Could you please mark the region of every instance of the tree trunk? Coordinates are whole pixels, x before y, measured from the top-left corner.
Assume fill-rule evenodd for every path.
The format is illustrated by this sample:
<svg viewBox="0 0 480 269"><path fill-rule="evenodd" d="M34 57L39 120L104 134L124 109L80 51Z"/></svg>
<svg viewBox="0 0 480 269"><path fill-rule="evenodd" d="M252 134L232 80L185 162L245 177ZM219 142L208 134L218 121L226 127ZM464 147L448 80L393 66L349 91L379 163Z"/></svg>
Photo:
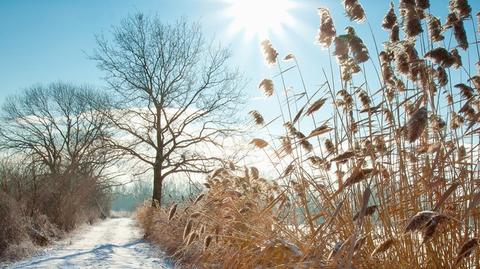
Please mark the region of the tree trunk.
<svg viewBox="0 0 480 269"><path fill-rule="evenodd" d="M153 194L152 198L152 202L154 207L156 206L161 207L162 189L163 180L162 171L163 153L161 129L161 111L162 113L161 106L157 103L155 104L156 110L155 121L156 137L157 143L156 156L154 166Z"/></svg>
<svg viewBox="0 0 480 269"><path fill-rule="evenodd" d="M152 204L155 208L156 206L161 207L162 193L163 178L161 172L161 165L155 165L154 168L153 188Z"/></svg>

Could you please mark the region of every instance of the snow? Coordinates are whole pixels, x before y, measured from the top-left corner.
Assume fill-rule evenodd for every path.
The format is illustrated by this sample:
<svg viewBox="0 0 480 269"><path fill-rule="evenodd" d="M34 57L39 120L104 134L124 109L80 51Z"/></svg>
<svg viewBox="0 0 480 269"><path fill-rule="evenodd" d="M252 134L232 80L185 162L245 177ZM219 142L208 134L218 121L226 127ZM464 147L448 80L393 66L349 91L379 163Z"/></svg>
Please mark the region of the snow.
<svg viewBox="0 0 480 269"><path fill-rule="evenodd" d="M158 248L145 241L139 228L135 225L135 221L130 218L111 218L97 223L92 226L84 226L79 229L68 239L58 243L43 253L28 260L12 264L6 268L161 268L166 269L174 267L165 258L161 258L165 255Z"/></svg>

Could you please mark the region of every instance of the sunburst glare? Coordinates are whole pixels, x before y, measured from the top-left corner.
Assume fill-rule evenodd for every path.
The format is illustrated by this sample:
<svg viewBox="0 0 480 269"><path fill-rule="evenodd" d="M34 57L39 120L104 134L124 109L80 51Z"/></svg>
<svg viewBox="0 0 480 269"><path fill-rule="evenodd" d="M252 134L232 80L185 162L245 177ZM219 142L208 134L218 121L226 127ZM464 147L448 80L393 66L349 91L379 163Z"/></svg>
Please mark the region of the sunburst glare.
<svg viewBox="0 0 480 269"><path fill-rule="evenodd" d="M225 0L227 4L226 15L231 21L229 28L231 34L243 33L248 40L255 38L258 39L262 39L274 34L281 35L284 29L284 28L294 26L295 21L290 12L297 7L297 4L291 0Z"/></svg>

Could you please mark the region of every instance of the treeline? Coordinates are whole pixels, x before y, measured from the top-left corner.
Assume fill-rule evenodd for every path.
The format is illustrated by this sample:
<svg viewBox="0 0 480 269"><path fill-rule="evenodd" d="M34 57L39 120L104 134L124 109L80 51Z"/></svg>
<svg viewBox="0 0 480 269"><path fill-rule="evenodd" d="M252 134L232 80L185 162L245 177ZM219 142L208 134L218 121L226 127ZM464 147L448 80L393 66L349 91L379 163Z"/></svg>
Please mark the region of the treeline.
<svg viewBox="0 0 480 269"><path fill-rule="evenodd" d="M150 200L153 190L151 182L142 178L128 185L123 184L112 188L112 194L111 209L112 211L121 215L133 213L137 208L137 207ZM197 182L190 182L185 178L175 178L174 180L170 180L165 183L163 190L163 198L162 200L164 204L169 204L185 202L195 198L202 190L203 186Z"/></svg>

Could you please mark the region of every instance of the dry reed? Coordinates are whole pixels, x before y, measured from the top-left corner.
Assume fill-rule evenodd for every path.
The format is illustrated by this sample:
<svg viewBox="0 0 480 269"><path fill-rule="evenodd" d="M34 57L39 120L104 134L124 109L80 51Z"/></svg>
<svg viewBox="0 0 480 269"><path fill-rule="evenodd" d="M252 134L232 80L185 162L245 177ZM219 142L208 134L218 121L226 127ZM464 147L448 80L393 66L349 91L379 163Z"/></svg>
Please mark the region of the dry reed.
<svg viewBox="0 0 480 269"><path fill-rule="evenodd" d="M150 238L169 249L170 254L183 263L215 268L467 268L480 267L478 240L480 225L480 193L477 189L479 174L480 72L471 70L470 64L480 63L477 53L464 53L479 45L468 43L467 36L464 22L471 20L471 8L466 0L451 0L443 28L439 19L430 13L428 0L400 0L397 9L392 4L379 26L391 32L381 51L364 43L350 25L344 34L337 34L330 12L325 8L319 9L320 27L315 40L322 46L329 48L338 65L323 69L323 85L317 93L305 86L295 97L278 95L277 105L283 120L284 133L270 135L270 140L255 138L250 143L271 160L277 174L263 178L258 168L247 168L244 172L224 167L213 172L207 179L208 190L201 203L188 202L180 206L186 210L168 222L168 212L143 207L139 214L145 229L155 231ZM345 0L343 4L349 20L364 22L366 15L359 1ZM278 53L268 40L262 43L268 65L276 63ZM267 96L273 95L273 79L264 79L260 86ZM275 72L276 79L287 79L286 74L296 69L301 76L300 67L284 70L278 65L279 73ZM149 227L146 218L146 210L154 210L153 218L159 224ZM451 34L457 42L449 48L442 41ZM263 124L264 118L251 111L256 124ZM375 59L378 55L380 64L377 68ZM292 55L286 60L299 60Z"/></svg>

